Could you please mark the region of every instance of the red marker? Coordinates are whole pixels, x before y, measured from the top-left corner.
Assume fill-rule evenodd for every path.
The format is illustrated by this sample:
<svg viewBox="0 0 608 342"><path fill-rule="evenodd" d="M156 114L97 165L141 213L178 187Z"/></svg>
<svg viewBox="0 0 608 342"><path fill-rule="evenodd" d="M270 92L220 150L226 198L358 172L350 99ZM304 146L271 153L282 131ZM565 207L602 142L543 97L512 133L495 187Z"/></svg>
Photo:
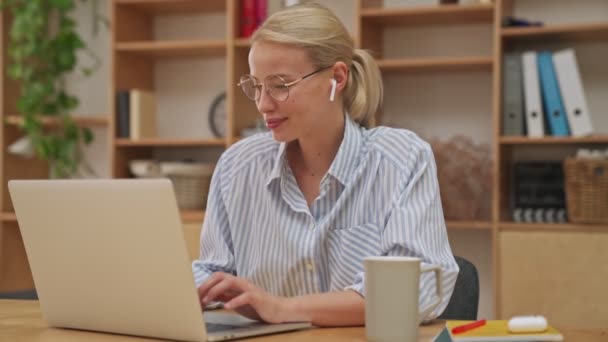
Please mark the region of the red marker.
<svg viewBox="0 0 608 342"><path fill-rule="evenodd" d="M452 334L457 334L466 332L482 326L486 324L486 320L484 319L480 320L455 327L451 330Z"/></svg>

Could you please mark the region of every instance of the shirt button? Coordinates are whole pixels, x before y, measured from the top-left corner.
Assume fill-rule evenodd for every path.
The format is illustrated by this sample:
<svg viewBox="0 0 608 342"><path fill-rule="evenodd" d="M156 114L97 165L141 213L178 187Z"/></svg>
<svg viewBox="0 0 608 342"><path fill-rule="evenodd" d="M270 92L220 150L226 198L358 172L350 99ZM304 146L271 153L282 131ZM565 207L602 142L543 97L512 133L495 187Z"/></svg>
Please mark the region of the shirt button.
<svg viewBox="0 0 608 342"><path fill-rule="evenodd" d="M305 264L306 269L309 271L313 271L314 269L314 265L311 263L309 262Z"/></svg>

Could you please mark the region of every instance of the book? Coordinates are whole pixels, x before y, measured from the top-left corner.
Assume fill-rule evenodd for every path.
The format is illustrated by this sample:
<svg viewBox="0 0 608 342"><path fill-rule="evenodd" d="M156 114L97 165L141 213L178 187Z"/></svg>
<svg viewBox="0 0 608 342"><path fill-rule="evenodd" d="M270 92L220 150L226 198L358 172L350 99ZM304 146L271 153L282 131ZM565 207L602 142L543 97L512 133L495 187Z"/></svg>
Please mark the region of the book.
<svg viewBox="0 0 608 342"><path fill-rule="evenodd" d="M244 38L248 38L252 35L256 28L256 0L242 0L241 4L240 31L240 37Z"/></svg>
<svg viewBox="0 0 608 342"><path fill-rule="evenodd" d="M488 320L485 325L459 334L451 334L453 328L470 322L472 321L456 321L447 321L445 329L434 339L434 342L458 342L503 341L507 342L512 341L563 341L563 336L558 330L551 326L544 332L538 333L510 333L508 330L508 320Z"/></svg>
<svg viewBox="0 0 608 342"><path fill-rule="evenodd" d="M130 124L130 138L134 140L145 138L152 138L157 136L156 113L156 105L155 96L153 92L140 89L132 89L130 92L129 114Z"/></svg>
<svg viewBox="0 0 608 342"><path fill-rule="evenodd" d="M116 95L116 118L117 126L116 137L121 138L129 138L130 132L130 108L130 94L129 90L119 90Z"/></svg>

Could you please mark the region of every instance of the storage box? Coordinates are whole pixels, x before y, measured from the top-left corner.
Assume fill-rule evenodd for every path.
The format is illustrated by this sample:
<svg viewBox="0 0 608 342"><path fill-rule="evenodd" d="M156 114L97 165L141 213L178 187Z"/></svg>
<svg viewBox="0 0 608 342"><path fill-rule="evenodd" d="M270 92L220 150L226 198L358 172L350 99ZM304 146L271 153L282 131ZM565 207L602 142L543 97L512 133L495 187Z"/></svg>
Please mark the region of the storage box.
<svg viewBox="0 0 608 342"><path fill-rule="evenodd" d="M168 178L172 181L177 202L179 208L197 210L204 209L206 205L211 179L215 165L211 163L177 162L161 162L153 160L132 160L129 165L132 174L139 178L155 178L164 177Z"/></svg>
<svg viewBox="0 0 608 342"><path fill-rule="evenodd" d="M608 160L581 159L569 158L564 161L566 193L568 215L571 223L608 223Z"/></svg>

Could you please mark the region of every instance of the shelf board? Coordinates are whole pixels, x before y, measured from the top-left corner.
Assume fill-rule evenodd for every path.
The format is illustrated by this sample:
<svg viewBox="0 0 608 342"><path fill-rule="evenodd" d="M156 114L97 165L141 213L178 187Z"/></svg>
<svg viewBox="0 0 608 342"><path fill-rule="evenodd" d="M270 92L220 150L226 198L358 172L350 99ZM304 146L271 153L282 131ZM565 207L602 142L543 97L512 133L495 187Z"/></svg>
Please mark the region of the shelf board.
<svg viewBox="0 0 608 342"><path fill-rule="evenodd" d="M204 210L180 210L180 215L183 223L202 223L204 218L205 212Z"/></svg>
<svg viewBox="0 0 608 342"><path fill-rule="evenodd" d="M115 48L117 52L130 53L141 55L146 57L159 58L173 58L196 57L220 57L226 55L226 42L223 40L206 40L202 41L146 41L124 42L117 43Z"/></svg>
<svg viewBox="0 0 608 342"><path fill-rule="evenodd" d="M108 119L107 115L75 115L73 117L77 125L83 127L104 127L108 125ZM23 122L23 117L18 114L11 114L6 116L5 121L7 124L17 126L21 125ZM47 126L54 126L58 125L58 119L53 117L46 117L42 119L43 124Z"/></svg>
<svg viewBox="0 0 608 342"><path fill-rule="evenodd" d="M410 72L433 71L451 71L474 70L492 70L493 58L484 56L476 56L474 57L463 57L417 58L395 59L384 59L377 61L382 72Z"/></svg>
<svg viewBox="0 0 608 342"><path fill-rule="evenodd" d="M501 36L505 39L521 39L554 38L577 39L608 39L608 23L591 23L587 24L567 24L529 27L506 27L501 29Z"/></svg>
<svg viewBox="0 0 608 342"><path fill-rule="evenodd" d="M483 22L491 23L493 18L494 10L494 5L462 5L446 4L446 5L422 7L400 8L366 8L361 10L361 17L363 21L383 26L433 25L444 24L469 24Z"/></svg>
<svg viewBox="0 0 608 342"><path fill-rule="evenodd" d="M492 226L491 222L487 221L446 221L446 225L448 230L491 230Z"/></svg>
<svg viewBox="0 0 608 342"><path fill-rule="evenodd" d="M189 13L205 13L224 12L226 9L226 0L160 0L115 0L115 3L119 6L153 14L162 14Z"/></svg>
<svg viewBox="0 0 608 342"><path fill-rule="evenodd" d="M545 145L554 144L608 144L608 135L603 135L601 136L573 137L570 136L566 137L556 137L548 136L540 138L531 138L520 136L503 136L499 138L499 142L504 145L540 145L547 144Z"/></svg>
<svg viewBox="0 0 608 342"><path fill-rule="evenodd" d="M236 40L235 38L235 43L234 43L236 47L250 48L251 47L251 43L249 39L250 38L237 38Z"/></svg>
<svg viewBox="0 0 608 342"><path fill-rule="evenodd" d="M1 212L0 215L0 221L5 222L16 222L17 220L16 216L14 212Z"/></svg>
<svg viewBox="0 0 608 342"><path fill-rule="evenodd" d="M193 147L224 147L227 142L223 139L207 138L209 139L192 139L170 138L149 138L134 140L122 138L118 138L114 141L116 146L125 147L157 147L170 146Z"/></svg>
<svg viewBox="0 0 608 342"><path fill-rule="evenodd" d="M552 224L546 223L526 223L504 222L499 223L499 229L502 231L545 231L560 232L568 231L591 232L604 232L608 233L608 224L585 224L563 223L556 223Z"/></svg>

